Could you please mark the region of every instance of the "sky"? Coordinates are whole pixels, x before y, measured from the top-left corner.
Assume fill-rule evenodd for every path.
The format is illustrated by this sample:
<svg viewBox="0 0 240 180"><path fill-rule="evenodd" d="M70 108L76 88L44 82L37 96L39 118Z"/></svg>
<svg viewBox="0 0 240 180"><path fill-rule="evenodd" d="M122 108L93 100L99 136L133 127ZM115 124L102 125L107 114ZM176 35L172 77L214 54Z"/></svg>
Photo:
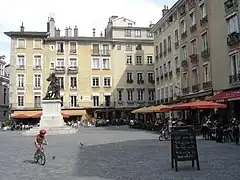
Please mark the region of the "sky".
<svg viewBox="0 0 240 180"><path fill-rule="evenodd" d="M136 26L149 26L150 22L155 23L162 17L162 10L164 5L171 7L177 0L66 0L68 1L50 0L2 0L0 8L0 55L5 55L9 62L10 50L10 38L6 36L3 32L10 31L19 31L22 21L26 31L46 31L46 25L48 17L51 16L55 17L56 26L61 29L61 35L64 35L64 28L71 26L72 28L77 24L79 31L79 36L92 36L92 29L96 28L96 35L99 35L101 31L104 31L110 16L115 15L121 17L123 16L136 22Z"/></svg>

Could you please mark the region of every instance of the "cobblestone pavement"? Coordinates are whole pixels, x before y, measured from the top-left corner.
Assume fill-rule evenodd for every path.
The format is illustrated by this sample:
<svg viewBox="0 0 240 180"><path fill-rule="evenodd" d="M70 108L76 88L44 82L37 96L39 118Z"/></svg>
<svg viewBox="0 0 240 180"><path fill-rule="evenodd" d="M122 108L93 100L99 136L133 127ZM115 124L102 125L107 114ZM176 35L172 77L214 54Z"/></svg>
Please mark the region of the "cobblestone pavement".
<svg viewBox="0 0 240 180"><path fill-rule="evenodd" d="M21 136L21 132L0 132L0 180L63 180L157 180L216 180L240 180L240 154L240 147L233 144L218 144L214 142L198 140L198 144L201 172L191 167L191 162L179 163L179 172L175 172L171 167L170 160L170 149L169 142L158 142L158 135L147 132L129 129L125 127L110 127L108 128L80 128L78 133L74 135L70 135L48 136L49 145L45 149L47 157L47 162L45 166L34 164L32 162L34 150L33 137L29 137ZM85 145L80 147L80 141ZM56 155L55 161L51 158Z"/></svg>

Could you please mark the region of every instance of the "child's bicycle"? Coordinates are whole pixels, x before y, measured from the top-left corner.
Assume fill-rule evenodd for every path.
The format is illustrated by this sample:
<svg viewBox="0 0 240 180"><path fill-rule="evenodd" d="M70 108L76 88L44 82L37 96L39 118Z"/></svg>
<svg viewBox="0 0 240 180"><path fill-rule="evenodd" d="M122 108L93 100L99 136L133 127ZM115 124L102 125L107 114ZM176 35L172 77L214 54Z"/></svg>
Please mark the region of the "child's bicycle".
<svg viewBox="0 0 240 180"><path fill-rule="evenodd" d="M38 148L34 154L34 162L36 163L40 163L41 165L45 165L46 161L46 157L44 152L44 148L43 145L47 145L44 143L42 145L42 151L39 151Z"/></svg>

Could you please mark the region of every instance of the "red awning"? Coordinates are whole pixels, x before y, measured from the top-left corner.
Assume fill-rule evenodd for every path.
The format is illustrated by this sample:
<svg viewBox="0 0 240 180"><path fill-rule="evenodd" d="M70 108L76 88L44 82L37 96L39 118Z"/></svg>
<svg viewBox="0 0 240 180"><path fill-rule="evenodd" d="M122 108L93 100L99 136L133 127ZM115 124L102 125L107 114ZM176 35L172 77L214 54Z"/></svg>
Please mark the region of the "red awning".
<svg viewBox="0 0 240 180"><path fill-rule="evenodd" d="M24 114L18 114L16 115L12 115L11 118L18 119L27 119L31 117Z"/></svg>
<svg viewBox="0 0 240 180"><path fill-rule="evenodd" d="M208 100L213 101L219 101L217 102L224 101L231 101L240 99L240 89L236 90L234 90L224 91L217 94Z"/></svg>
<svg viewBox="0 0 240 180"><path fill-rule="evenodd" d="M41 117L42 113L42 112L39 113L32 116L31 117L31 118L38 119ZM71 116L69 114L65 113L61 113L64 119L65 118L69 118Z"/></svg>

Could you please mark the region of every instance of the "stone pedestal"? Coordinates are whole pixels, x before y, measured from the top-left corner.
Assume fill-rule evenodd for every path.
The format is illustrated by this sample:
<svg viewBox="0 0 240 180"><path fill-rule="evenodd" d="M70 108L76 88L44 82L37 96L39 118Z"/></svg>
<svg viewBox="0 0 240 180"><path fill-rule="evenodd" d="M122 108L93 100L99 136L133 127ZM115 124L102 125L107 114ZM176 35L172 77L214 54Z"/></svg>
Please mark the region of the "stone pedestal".
<svg viewBox="0 0 240 180"><path fill-rule="evenodd" d="M38 134L40 129L44 129L47 131L47 135L67 134L73 134L77 132L77 129L72 128L68 126L66 126L62 115L61 112L61 100L57 99L58 100L42 100L42 114L40 120L40 125L39 127L35 127L27 131L22 133L23 135L30 136L34 136Z"/></svg>

